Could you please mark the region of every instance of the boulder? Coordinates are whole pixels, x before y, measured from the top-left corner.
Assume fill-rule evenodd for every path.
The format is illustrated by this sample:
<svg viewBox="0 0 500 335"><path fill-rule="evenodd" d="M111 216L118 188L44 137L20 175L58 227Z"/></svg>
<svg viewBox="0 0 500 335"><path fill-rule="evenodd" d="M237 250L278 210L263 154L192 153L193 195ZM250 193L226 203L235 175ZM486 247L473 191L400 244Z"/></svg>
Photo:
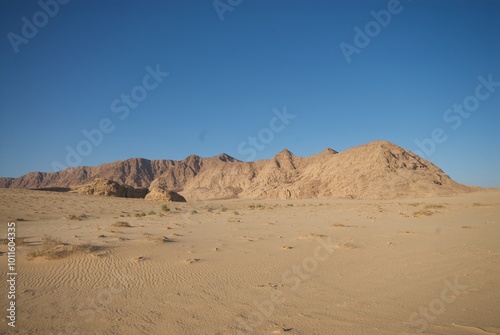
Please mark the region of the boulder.
<svg viewBox="0 0 500 335"><path fill-rule="evenodd" d="M173 202L186 202L186 199L181 195L173 191L168 189L168 184L164 181L160 179L155 179L151 184L149 188L149 192L144 199L149 200L163 200Z"/></svg>

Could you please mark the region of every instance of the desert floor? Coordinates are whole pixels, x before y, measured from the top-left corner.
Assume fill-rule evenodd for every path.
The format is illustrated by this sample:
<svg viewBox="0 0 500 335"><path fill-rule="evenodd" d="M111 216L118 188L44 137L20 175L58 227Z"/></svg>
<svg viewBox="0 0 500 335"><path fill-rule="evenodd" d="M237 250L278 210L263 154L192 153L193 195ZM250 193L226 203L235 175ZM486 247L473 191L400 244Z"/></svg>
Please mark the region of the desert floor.
<svg viewBox="0 0 500 335"><path fill-rule="evenodd" d="M0 286L2 319L0 333L17 334L297 334L309 335L354 334L500 334L500 191L492 190L451 197L381 201L339 200L231 200L179 203L168 203L169 212L162 210L163 202L22 190L0 189L0 238L6 238L8 222L16 221L17 245L17 320L15 329L7 326L7 244L0 245L2 276Z"/></svg>

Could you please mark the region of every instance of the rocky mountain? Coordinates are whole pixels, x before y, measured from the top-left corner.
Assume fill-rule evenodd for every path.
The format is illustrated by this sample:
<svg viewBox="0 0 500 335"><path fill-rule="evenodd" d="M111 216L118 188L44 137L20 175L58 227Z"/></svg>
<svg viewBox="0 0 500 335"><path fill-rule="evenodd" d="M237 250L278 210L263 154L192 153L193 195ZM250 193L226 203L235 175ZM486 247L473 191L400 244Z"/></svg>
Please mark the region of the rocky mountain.
<svg viewBox="0 0 500 335"><path fill-rule="evenodd" d="M338 153L331 149L327 149L318 154L307 157L299 157L285 149L270 159L251 162L243 162L225 154L208 158L192 155L180 161L164 160L131 159L90 167L77 167L51 173L34 172L15 179L9 178L0 179L0 187L37 189L41 188L72 187L90 183L97 178L112 180L118 183L138 188L146 188L152 186L166 195L169 191L180 192L187 200L236 198L264 199L336 198L383 199L447 195L471 191L469 187L459 184L454 181L435 165L411 152L386 141L376 141Z"/></svg>

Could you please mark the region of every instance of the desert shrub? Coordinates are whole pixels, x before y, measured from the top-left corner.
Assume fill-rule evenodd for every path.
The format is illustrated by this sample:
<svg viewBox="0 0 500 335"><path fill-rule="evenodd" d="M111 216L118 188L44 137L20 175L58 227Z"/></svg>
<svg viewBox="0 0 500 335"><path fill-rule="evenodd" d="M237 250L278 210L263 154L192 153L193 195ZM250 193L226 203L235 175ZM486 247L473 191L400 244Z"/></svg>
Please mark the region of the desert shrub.
<svg viewBox="0 0 500 335"><path fill-rule="evenodd" d="M78 216L77 216L73 214L70 214L65 217L68 220L79 220L79 221L88 217L86 216L88 215L82 214Z"/></svg>
<svg viewBox="0 0 500 335"><path fill-rule="evenodd" d="M163 210L161 211L168 212L170 211L170 207L169 209L168 205L164 204L165 205L162 205L161 209Z"/></svg>
<svg viewBox="0 0 500 335"><path fill-rule="evenodd" d="M151 210L148 212L148 215L154 215L157 213L155 211Z"/></svg>
<svg viewBox="0 0 500 335"><path fill-rule="evenodd" d="M65 243L62 242L60 238L56 238L49 235L42 238L42 243L37 248L33 250L28 253L28 258L33 259L31 258L43 257L47 259L57 259L62 258L71 254L79 252L91 252L96 250L97 248L90 245L89 244L77 245L76 246Z"/></svg>
<svg viewBox="0 0 500 335"><path fill-rule="evenodd" d="M435 213L427 209L420 209L422 210L415 211L413 214L414 217L425 216L430 216L434 214Z"/></svg>
<svg viewBox="0 0 500 335"><path fill-rule="evenodd" d="M129 223L125 221L118 221L113 224L114 227L120 227L122 228L131 227Z"/></svg>
<svg viewBox="0 0 500 335"><path fill-rule="evenodd" d="M445 208L445 206L441 204L428 204L424 206L424 208L414 212L413 215L414 217L423 216L430 216L436 213L436 210L440 209Z"/></svg>
<svg viewBox="0 0 500 335"><path fill-rule="evenodd" d="M432 210L445 208L445 206L441 204L427 204L425 207L425 209Z"/></svg>

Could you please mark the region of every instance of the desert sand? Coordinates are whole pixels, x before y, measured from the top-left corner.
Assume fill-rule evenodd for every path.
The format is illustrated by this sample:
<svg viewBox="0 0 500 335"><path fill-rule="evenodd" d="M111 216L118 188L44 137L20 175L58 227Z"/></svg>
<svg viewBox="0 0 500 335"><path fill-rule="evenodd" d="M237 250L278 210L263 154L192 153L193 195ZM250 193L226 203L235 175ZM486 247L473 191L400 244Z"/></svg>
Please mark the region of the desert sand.
<svg viewBox="0 0 500 335"><path fill-rule="evenodd" d="M17 232L17 320L15 329L7 325L6 279L0 281L2 319L0 333L16 334L316 334L500 334L500 243L500 190L488 190L444 197L396 200L243 200L189 201L185 203L168 203L169 212L164 206L167 202L14 189L0 189L1 237L6 236L8 222L16 221ZM7 245L0 245L3 274L7 263Z"/></svg>

